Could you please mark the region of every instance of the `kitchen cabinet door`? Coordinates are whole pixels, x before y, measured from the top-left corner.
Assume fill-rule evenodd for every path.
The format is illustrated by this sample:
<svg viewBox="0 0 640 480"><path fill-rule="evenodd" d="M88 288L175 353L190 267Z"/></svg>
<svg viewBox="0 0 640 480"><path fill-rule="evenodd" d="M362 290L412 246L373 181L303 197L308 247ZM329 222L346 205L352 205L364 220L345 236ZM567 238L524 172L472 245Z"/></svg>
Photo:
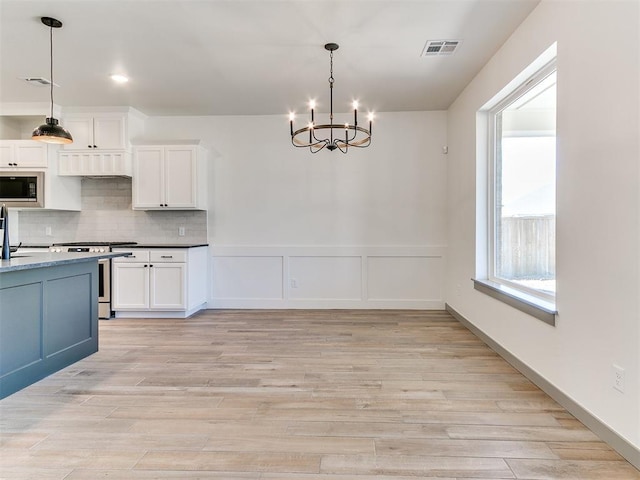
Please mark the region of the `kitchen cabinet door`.
<svg viewBox="0 0 640 480"><path fill-rule="evenodd" d="M142 147L136 149L134 161L133 180L133 208L148 209L162 208L165 204L164 187L165 178L164 159L164 151L162 147Z"/></svg>
<svg viewBox="0 0 640 480"><path fill-rule="evenodd" d="M113 275L112 310L137 310L149 308L149 273L150 269L148 264L136 263L114 263L112 271Z"/></svg>
<svg viewBox="0 0 640 480"><path fill-rule="evenodd" d="M166 147L164 151L165 171L165 204L170 208L196 208L196 149L193 147Z"/></svg>
<svg viewBox="0 0 640 480"><path fill-rule="evenodd" d="M14 145L9 141L0 141L0 167L13 167L14 159Z"/></svg>
<svg viewBox="0 0 640 480"><path fill-rule="evenodd" d="M19 140L15 142L15 161L17 168L32 167L48 168L47 145L33 140Z"/></svg>
<svg viewBox="0 0 640 480"><path fill-rule="evenodd" d="M78 150L93 149L93 117L70 117L62 120L61 125L70 132L73 138L73 143L64 146L64 150Z"/></svg>
<svg viewBox="0 0 640 480"><path fill-rule="evenodd" d="M149 308L157 310L182 310L186 309L186 265L183 263L153 263L150 269L150 295Z"/></svg>
<svg viewBox="0 0 640 480"><path fill-rule="evenodd" d="M125 141L125 118L120 116L113 117L111 116L104 117L100 116L96 116L93 120L94 138L94 148L103 149L122 149L126 148Z"/></svg>

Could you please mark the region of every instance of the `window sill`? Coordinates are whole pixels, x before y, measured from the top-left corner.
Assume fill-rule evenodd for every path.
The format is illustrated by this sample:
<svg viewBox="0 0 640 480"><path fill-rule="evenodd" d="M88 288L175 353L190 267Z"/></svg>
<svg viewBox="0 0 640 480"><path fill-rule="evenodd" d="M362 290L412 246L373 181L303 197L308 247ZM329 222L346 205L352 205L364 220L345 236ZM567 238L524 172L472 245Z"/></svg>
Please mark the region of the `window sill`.
<svg viewBox="0 0 640 480"><path fill-rule="evenodd" d="M519 291L489 280L483 280L473 279L475 289L509 305L546 323L555 327L555 319L557 312L554 303L545 301Z"/></svg>

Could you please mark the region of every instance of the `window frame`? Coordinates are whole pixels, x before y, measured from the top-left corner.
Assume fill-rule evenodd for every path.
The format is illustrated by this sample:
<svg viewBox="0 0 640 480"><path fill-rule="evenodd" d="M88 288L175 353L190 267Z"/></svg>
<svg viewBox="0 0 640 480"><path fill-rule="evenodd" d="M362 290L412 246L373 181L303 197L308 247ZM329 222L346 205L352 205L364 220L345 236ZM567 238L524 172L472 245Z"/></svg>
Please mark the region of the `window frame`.
<svg viewBox="0 0 640 480"><path fill-rule="evenodd" d="M517 296L517 292L524 294L530 303L531 297L541 300L547 310L551 304L555 309L556 295L548 293L496 276L497 246L496 234L498 230L496 220L497 208L496 204L497 194L497 169L499 142L497 135L498 131L499 114L516 101L552 74L557 72L556 58L554 57L508 93L503 96L501 100L486 111L488 140L487 164L487 236L486 240L487 250L487 282L484 287L488 286L513 293Z"/></svg>

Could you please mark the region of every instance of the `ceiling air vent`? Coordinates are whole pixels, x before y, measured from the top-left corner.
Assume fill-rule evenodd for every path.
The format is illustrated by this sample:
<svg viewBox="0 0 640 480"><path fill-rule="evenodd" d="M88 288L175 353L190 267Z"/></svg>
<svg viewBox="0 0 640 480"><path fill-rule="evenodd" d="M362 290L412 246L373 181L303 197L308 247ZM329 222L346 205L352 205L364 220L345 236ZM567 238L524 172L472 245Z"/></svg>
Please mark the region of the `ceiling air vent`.
<svg viewBox="0 0 640 480"><path fill-rule="evenodd" d="M32 85L37 86L47 86L51 85L51 81L48 79L41 77L18 77L21 79ZM60 86L54 83L54 86L58 87Z"/></svg>
<svg viewBox="0 0 640 480"><path fill-rule="evenodd" d="M423 57L439 55L451 55L454 53L461 42L460 40L431 40L426 43L421 55Z"/></svg>

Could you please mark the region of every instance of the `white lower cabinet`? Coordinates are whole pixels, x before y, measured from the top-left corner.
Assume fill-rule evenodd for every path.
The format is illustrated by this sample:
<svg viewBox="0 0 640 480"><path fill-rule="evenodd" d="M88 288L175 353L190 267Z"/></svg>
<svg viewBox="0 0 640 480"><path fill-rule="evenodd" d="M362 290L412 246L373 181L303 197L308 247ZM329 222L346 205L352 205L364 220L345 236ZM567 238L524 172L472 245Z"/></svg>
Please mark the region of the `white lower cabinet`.
<svg viewBox="0 0 640 480"><path fill-rule="evenodd" d="M124 263L114 258L112 277L113 289L112 310L137 310L149 308L149 269L148 264L136 263Z"/></svg>
<svg viewBox="0 0 640 480"><path fill-rule="evenodd" d="M207 260L206 247L163 249L144 249L136 248L127 250L125 246L114 251L129 251L133 253L126 257L113 258L112 284L113 288L112 307L118 317L159 317L184 318L203 308L206 301L206 266Z"/></svg>
<svg viewBox="0 0 640 480"><path fill-rule="evenodd" d="M164 309L179 310L186 309L186 263L154 263L149 270L149 309Z"/></svg>

